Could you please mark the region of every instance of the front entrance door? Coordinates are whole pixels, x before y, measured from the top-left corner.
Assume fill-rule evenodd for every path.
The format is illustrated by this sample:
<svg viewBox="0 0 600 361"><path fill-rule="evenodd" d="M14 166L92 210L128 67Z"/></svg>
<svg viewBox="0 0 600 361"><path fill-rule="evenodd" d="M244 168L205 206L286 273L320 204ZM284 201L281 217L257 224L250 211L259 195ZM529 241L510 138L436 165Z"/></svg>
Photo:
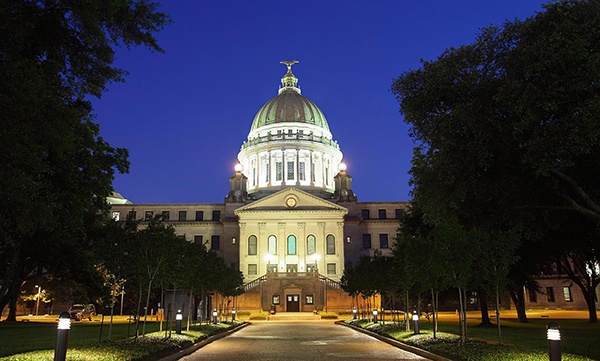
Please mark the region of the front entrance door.
<svg viewBox="0 0 600 361"><path fill-rule="evenodd" d="M299 295L287 295L286 312L298 312L300 311L299 302Z"/></svg>

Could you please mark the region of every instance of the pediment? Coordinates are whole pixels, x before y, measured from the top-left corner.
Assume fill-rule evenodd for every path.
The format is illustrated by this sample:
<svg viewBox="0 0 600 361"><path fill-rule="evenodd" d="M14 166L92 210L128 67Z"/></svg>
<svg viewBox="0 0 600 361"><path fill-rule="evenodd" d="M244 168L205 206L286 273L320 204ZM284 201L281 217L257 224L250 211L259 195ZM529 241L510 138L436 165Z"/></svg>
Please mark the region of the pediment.
<svg viewBox="0 0 600 361"><path fill-rule="evenodd" d="M263 198L234 210L236 215L240 215L240 213L263 211L335 211L347 213L349 209L328 201L309 193L293 187L289 187Z"/></svg>

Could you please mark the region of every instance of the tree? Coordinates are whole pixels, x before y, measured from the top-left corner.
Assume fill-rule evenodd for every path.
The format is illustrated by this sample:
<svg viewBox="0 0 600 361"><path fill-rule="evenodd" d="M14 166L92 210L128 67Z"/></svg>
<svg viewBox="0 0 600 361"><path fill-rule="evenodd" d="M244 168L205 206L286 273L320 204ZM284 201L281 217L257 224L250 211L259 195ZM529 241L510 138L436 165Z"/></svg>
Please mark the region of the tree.
<svg viewBox="0 0 600 361"><path fill-rule="evenodd" d="M73 260L75 247L86 246L86 232L91 222L98 221L100 211L106 211L105 197L110 194L114 171L128 172L127 150L120 148L113 148L99 136L99 128L93 121L91 105L86 97L90 95L99 97L109 82L122 80L126 72L113 66L115 46L143 45L155 51L162 51L153 35L171 20L166 15L157 11L157 4L143 0L91 1L81 2L73 0L43 1L7 0L0 5L0 120L3 125L0 134L0 202L11 207L0 208L0 313L9 302L11 306L8 320L15 320L14 308L20 287L29 276L50 270L67 272L70 267L83 265Z"/></svg>
<svg viewBox="0 0 600 361"><path fill-rule="evenodd" d="M521 259L511 270L511 277L524 285L531 276L516 271L536 272L524 267L524 259L535 254L537 244L549 227L549 211L576 212L594 224L600 224L600 187L595 179L600 170L600 128L596 125L600 110L600 55L597 44L600 37L600 3L596 1L574 0L547 4L544 11L524 21L508 22L501 27L484 28L473 44L447 49L436 61L422 61L422 68L406 72L394 81L392 89L399 101L404 120L412 126L411 135L420 143L415 150L411 172L415 199L431 218L457 217L463 227L501 232L515 228L523 230L524 240L519 250ZM524 303L516 299L520 318L524 317ZM518 298L518 292L512 292L513 299Z"/></svg>

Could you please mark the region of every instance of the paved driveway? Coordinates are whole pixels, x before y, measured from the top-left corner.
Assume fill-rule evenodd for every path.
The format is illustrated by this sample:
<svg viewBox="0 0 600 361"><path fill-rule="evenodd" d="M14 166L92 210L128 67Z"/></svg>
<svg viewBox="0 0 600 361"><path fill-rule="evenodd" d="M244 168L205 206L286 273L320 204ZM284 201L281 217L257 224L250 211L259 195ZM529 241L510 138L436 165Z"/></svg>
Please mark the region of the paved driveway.
<svg viewBox="0 0 600 361"><path fill-rule="evenodd" d="M279 360L301 361L316 360L427 360L427 359L392 346L347 327L336 325L330 321L268 321L257 322L236 332L231 335L214 342L181 359L186 361L203 360L235 361L256 360L264 361Z"/></svg>

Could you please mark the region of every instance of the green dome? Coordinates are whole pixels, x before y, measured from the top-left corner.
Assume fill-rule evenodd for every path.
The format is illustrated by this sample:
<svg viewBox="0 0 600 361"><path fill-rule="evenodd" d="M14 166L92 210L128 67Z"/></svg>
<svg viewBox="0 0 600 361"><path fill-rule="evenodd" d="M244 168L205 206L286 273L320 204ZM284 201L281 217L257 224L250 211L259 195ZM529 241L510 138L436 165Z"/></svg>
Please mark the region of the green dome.
<svg viewBox="0 0 600 361"><path fill-rule="evenodd" d="M273 98L263 105L256 115L252 124L251 132L261 127L277 123L292 122L305 123L321 127L329 131L328 124L325 117L319 108L310 100L299 93L298 89L294 87L283 89L278 96Z"/></svg>

